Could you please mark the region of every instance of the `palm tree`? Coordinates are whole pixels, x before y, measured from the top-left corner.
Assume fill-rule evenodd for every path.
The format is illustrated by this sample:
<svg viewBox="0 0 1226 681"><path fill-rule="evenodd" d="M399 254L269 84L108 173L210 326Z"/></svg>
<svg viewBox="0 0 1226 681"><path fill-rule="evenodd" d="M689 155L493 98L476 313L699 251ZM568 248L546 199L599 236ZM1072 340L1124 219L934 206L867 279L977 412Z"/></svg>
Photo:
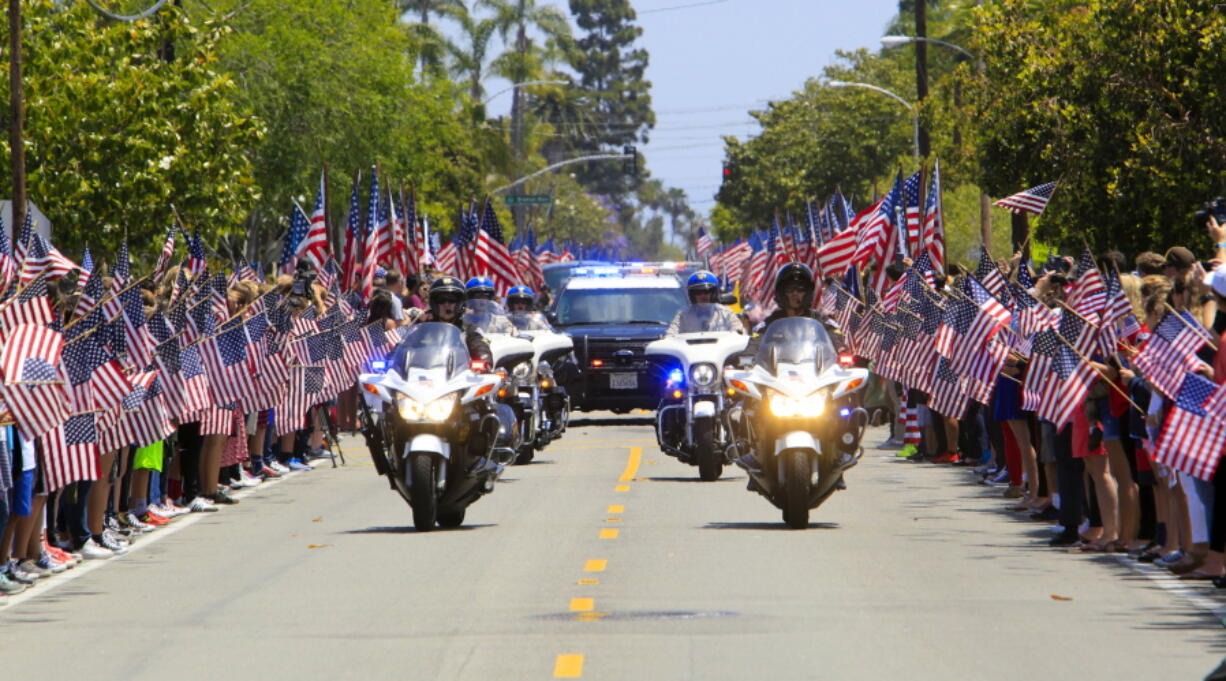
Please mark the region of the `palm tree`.
<svg viewBox="0 0 1226 681"><path fill-rule="evenodd" d="M484 92L482 81L485 76L486 58L491 39L499 27L496 18L478 18L461 2L458 8L449 8L444 13L460 25L466 45L448 43L446 47L452 61L450 69L453 76L460 78L466 78L469 82L470 95L474 103L480 103Z"/></svg>
<svg viewBox="0 0 1226 681"><path fill-rule="evenodd" d="M421 69L424 74L428 67L440 65L443 52L447 50L448 43L441 33L430 25L430 14L443 15L458 11L467 11L462 0L393 0L396 7L403 13L413 11L421 18L411 27L421 46Z"/></svg>

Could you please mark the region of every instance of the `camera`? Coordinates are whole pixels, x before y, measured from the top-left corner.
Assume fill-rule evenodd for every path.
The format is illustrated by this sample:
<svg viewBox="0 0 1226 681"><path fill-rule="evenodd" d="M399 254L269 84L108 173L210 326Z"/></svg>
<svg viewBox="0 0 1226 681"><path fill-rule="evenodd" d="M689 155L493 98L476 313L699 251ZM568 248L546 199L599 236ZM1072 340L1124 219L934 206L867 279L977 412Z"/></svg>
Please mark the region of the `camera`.
<svg viewBox="0 0 1226 681"><path fill-rule="evenodd" d="M308 297L311 295L312 287L317 276L313 265L310 261L304 260L299 260L296 269L293 280L292 291L292 295L297 296Z"/></svg>
<svg viewBox="0 0 1226 681"><path fill-rule="evenodd" d="M1044 272L1052 272L1065 274L1069 273L1070 265L1066 259L1055 254L1050 254L1047 259L1042 268Z"/></svg>
<svg viewBox="0 0 1226 681"><path fill-rule="evenodd" d="M1205 227L1208 223L1208 217L1212 214L1219 225L1226 224L1226 198L1218 196L1210 202L1206 202L1203 209L1196 212L1194 222L1197 227Z"/></svg>

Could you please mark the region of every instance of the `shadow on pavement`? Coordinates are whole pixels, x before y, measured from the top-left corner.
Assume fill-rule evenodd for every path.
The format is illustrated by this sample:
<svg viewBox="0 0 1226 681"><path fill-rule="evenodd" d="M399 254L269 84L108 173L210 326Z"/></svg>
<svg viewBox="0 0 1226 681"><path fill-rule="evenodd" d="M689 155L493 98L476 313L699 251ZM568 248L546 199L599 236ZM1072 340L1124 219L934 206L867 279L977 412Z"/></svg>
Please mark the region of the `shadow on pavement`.
<svg viewBox="0 0 1226 681"><path fill-rule="evenodd" d="M711 484L723 482L744 482L746 478L744 476L736 477L722 477L713 481L703 481L695 475L694 477L672 476L656 476L643 478L643 480L655 482L667 482L696 483Z"/></svg>
<svg viewBox="0 0 1226 681"><path fill-rule="evenodd" d="M418 533L412 525L405 526L374 526L362 529L346 530L339 532L339 534L355 535L378 534L413 534ZM431 533L443 533L469 531L492 527L496 527L496 524L467 524L454 528L435 528Z"/></svg>
<svg viewBox="0 0 1226 681"><path fill-rule="evenodd" d="M714 522L705 524L701 529L736 530L774 530L795 531L787 525L781 522ZM815 523L811 522L806 529L819 529L828 530L840 528L839 523L827 522Z"/></svg>
<svg viewBox="0 0 1226 681"><path fill-rule="evenodd" d="M569 427L600 426L625 426L648 425L654 426L656 420L652 417L622 417L618 418L572 418L569 423Z"/></svg>

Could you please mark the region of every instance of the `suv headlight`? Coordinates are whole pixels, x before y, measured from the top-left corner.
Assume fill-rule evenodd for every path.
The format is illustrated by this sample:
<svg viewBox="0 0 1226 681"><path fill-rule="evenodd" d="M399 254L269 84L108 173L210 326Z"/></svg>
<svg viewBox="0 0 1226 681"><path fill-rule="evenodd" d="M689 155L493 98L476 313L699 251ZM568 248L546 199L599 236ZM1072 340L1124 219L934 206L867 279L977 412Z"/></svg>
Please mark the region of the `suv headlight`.
<svg viewBox="0 0 1226 681"><path fill-rule="evenodd" d="M714 366L708 363L699 363L691 367L690 374L693 385L704 387L713 383L716 379L718 375Z"/></svg>
<svg viewBox="0 0 1226 681"><path fill-rule="evenodd" d="M803 398L795 398L776 392L772 393L768 402L771 413L778 417L789 418L793 417L806 418L814 418L822 415L826 409L827 399L827 391L823 389Z"/></svg>
<svg viewBox="0 0 1226 681"><path fill-rule="evenodd" d="M440 422L446 420L453 412L457 399L457 395L453 393L425 404L403 395L398 396L396 402L399 413L402 419L406 421L425 421Z"/></svg>

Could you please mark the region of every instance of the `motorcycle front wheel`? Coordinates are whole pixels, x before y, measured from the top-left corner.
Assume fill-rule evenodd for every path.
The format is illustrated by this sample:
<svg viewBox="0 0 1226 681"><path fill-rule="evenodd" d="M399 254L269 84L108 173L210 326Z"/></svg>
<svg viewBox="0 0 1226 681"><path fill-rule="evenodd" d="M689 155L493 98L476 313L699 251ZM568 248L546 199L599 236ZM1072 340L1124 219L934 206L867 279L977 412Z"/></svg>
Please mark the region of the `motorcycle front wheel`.
<svg viewBox="0 0 1226 681"><path fill-rule="evenodd" d="M805 452L800 449L787 452L779 464L785 466L782 507L784 522L793 529L804 529L808 527L809 505L809 492L810 464Z"/></svg>
<svg viewBox="0 0 1226 681"><path fill-rule="evenodd" d="M457 511L447 512L439 512L437 521L440 527L445 528L456 528L463 524L466 512L466 509L461 509Z"/></svg>
<svg viewBox="0 0 1226 681"><path fill-rule="evenodd" d="M411 477L410 490L410 498L415 529L419 532L432 531L438 519L437 496L435 481L435 461L432 456L425 454L415 454L410 456L409 467Z"/></svg>
<svg viewBox="0 0 1226 681"><path fill-rule="evenodd" d="M715 423L710 419L703 419L700 423L695 423L694 432L696 455L699 471L699 476L702 481L715 481L721 477L723 468L723 454L716 450L714 439Z"/></svg>

